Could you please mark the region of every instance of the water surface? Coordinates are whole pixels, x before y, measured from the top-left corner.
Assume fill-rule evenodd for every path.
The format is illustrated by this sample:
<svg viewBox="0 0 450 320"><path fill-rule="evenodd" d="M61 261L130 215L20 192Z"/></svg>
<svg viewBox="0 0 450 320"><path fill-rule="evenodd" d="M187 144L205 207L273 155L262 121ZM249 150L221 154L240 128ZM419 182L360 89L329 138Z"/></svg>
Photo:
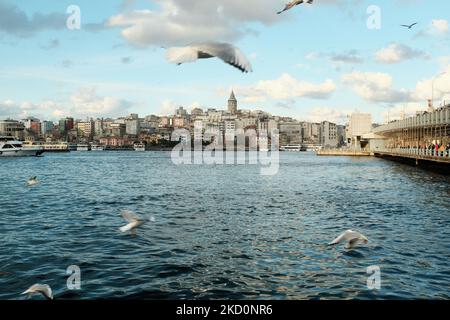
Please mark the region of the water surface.
<svg viewBox="0 0 450 320"><path fill-rule="evenodd" d="M74 152L69 154L46 154L41 158L0 159L0 299L25 299L19 294L35 283L47 283L53 288L56 299L136 298L141 299L385 299L450 298L450 178L396 163L374 158L318 157L308 153L282 153L279 175L262 177L258 166L174 166L166 152L120 152L80 153ZM336 235L349 228L359 230L370 239L370 244L352 251L326 246ZM125 223L119 212L123 208L156 219L139 229L136 237L117 231ZM82 273L82 290L71 291L66 288L66 267L78 264ZM366 268L374 265L381 267L382 288L378 291L368 290ZM24 185L27 179L36 174L42 183L30 189Z"/></svg>

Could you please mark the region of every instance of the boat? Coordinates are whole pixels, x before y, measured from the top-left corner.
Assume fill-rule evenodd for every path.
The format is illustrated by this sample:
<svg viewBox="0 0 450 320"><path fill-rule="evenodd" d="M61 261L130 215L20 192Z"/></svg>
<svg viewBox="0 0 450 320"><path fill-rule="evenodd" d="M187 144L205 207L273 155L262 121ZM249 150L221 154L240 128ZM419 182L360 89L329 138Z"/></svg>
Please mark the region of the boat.
<svg viewBox="0 0 450 320"><path fill-rule="evenodd" d="M107 148L103 145L99 144L93 144L91 147L91 151L103 151Z"/></svg>
<svg viewBox="0 0 450 320"><path fill-rule="evenodd" d="M44 148L45 152L70 152L68 143L62 142L60 143L47 143L41 146Z"/></svg>
<svg viewBox="0 0 450 320"><path fill-rule="evenodd" d="M90 145L88 144L78 144L77 147L77 151L90 151Z"/></svg>
<svg viewBox="0 0 450 320"><path fill-rule="evenodd" d="M70 143L72 144L68 144L68 147L69 151L77 151L77 144Z"/></svg>
<svg viewBox="0 0 450 320"><path fill-rule="evenodd" d="M17 140L13 137L0 137L0 157L15 157L34 156L38 156L44 153L44 147L32 145L27 147L23 147L23 142Z"/></svg>
<svg viewBox="0 0 450 320"><path fill-rule="evenodd" d="M143 143L135 143L133 147L135 151L142 152L146 151L145 150L145 144Z"/></svg>
<svg viewBox="0 0 450 320"><path fill-rule="evenodd" d="M305 146L301 145L285 145L280 147L280 151L297 152L303 152L307 151L307 148Z"/></svg>

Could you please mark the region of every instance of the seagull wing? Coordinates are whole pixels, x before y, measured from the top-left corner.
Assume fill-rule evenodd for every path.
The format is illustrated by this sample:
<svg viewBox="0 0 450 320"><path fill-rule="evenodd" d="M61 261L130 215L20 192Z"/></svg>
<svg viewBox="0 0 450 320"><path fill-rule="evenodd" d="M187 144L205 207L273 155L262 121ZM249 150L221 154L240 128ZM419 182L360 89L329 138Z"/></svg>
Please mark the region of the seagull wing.
<svg viewBox="0 0 450 320"><path fill-rule="evenodd" d="M330 241L329 245L334 245L339 243L343 241L348 241L353 238L355 237L354 233L352 230L348 230L344 232L331 242Z"/></svg>
<svg viewBox="0 0 450 320"><path fill-rule="evenodd" d="M246 73L253 71L250 63L244 54L237 48L230 44L224 43L211 43L198 46L199 51L209 55L217 57L221 59L225 62Z"/></svg>
<svg viewBox="0 0 450 320"><path fill-rule="evenodd" d="M47 285L36 284L32 286L29 289L22 293L23 294L27 294L40 293L46 297L48 299L53 299L53 296L52 289Z"/></svg>
<svg viewBox="0 0 450 320"><path fill-rule="evenodd" d="M193 62L197 60L199 56L199 53L196 47L188 46L186 47L173 47L168 49L166 55L167 60L171 63L174 63L180 65L180 64Z"/></svg>
<svg viewBox="0 0 450 320"><path fill-rule="evenodd" d="M122 216L127 222L132 223L139 221L140 221L140 218L134 213L128 210L122 210L121 213Z"/></svg>

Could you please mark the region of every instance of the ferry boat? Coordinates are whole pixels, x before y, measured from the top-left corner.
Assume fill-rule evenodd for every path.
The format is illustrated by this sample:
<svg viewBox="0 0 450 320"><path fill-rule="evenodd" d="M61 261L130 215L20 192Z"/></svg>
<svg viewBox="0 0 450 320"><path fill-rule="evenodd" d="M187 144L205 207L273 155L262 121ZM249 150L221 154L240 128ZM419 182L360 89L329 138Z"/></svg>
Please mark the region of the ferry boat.
<svg viewBox="0 0 450 320"><path fill-rule="evenodd" d="M91 147L91 151L103 151L107 148L103 145L99 144L93 144Z"/></svg>
<svg viewBox="0 0 450 320"><path fill-rule="evenodd" d="M43 145L45 152L70 152L68 143L63 142L61 143L53 143L55 144L48 143Z"/></svg>
<svg viewBox="0 0 450 320"><path fill-rule="evenodd" d="M16 157L33 156L37 156L41 155L44 151L43 147L37 146L32 146L24 147L22 142L17 140L13 137L0 137L0 157Z"/></svg>
<svg viewBox="0 0 450 320"><path fill-rule="evenodd" d="M297 152L303 152L307 151L307 148L305 146L299 145L285 145L280 147L280 151Z"/></svg>
<svg viewBox="0 0 450 320"><path fill-rule="evenodd" d="M77 151L90 151L90 147L89 144L78 144L77 147Z"/></svg>
<svg viewBox="0 0 450 320"><path fill-rule="evenodd" d="M145 150L145 144L143 143L135 143L133 147L134 147L134 150L140 152L144 152Z"/></svg>
<svg viewBox="0 0 450 320"><path fill-rule="evenodd" d="M70 143L72 144L68 144L68 147L69 151L77 151L77 144Z"/></svg>

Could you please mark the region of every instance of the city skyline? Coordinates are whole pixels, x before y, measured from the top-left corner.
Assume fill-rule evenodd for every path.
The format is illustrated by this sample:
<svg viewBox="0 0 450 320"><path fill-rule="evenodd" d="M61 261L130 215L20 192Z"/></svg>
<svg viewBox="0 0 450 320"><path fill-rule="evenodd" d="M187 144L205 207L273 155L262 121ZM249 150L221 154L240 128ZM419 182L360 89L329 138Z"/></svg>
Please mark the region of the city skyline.
<svg viewBox="0 0 450 320"><path fill-rule="evenodd" d="M449 9L447 2L435 1L431 7L428 2L382 1L376 3L381 11L381 30L369 30L366 25L370 1L354 0L351 5L343 1L324 1L297 8L280 17L275 14L285 2L277 0L258 2L257 10L250 4L242 5L236 2L210 1L205 7L189 7L182 1L115 1L109 8L86 1L77 1L82 13L81 30L67 30L65 24L67 7L73 3L66 1L55 2L46 0L16 4L10 1L0 0L0 17L15 17L14 23L0 24L0 45L5 60L0 70L0 116L21 119L31 116L55 121L68 115L78 118L114 117L131 113L148 114L168 114L181 104L188 110L196 107L221 109L223 98L232 88L239 97L242 109L258 109L281 116L290 116L299 120L317 122L321 119L342 124L347 115L357 110L374 116L374 122L382 123L399 117L402 112L409 114L428 108L426 100L431 98L433 81L435 105L449 98L450 84L450 63L448 20L441 14ZM185 28L187 38L197 41L209 40L232 41L249 57L255 72L244 75L215 60L180 66L169 65L165 60L163 46L179 45L188 40L162 28L161 35L154 31L153 20L164 26L176 26ZM202 17L201 21L212 26L206 33L192 21L192 17ZM411 31L399 25L416 21L420 22ZM203 13L210 10L212 18ZM179 15L188 16L182 20Z"/></svg>

